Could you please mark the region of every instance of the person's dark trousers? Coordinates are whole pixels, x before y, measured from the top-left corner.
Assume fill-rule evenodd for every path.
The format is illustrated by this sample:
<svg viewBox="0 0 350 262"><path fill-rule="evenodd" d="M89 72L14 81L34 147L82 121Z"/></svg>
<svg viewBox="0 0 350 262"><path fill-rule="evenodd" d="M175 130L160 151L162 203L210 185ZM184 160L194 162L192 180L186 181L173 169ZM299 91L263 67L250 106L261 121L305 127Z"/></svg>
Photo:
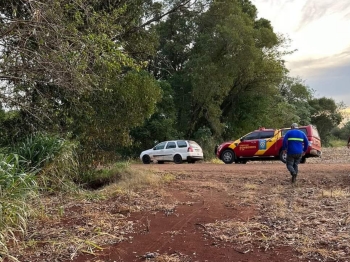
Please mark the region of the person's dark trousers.
<svg viewBox="0 0 350 262"><path fill-rule="evenodd" d="M298 172L298 165L300 162L302 158L302 154L289 154L288 156L287 154L286 164L287 168L291 174L292 176L292 182L293 184L296 180L296 179Z"/></svg>

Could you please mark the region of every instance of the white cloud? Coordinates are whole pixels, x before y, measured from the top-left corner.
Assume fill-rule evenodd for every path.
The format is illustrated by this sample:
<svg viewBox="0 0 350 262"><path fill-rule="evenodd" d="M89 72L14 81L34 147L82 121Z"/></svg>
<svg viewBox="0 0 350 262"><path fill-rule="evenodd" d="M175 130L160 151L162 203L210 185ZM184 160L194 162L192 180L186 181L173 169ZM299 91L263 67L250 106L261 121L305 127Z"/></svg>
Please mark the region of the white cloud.
<svg viewBox="0 0 350 262"><path fill-rule="evenodd" d="M309 84L311 88L315 89L318 96L325 96L334 98L338 102L343 101L347 104L350 105L350 63L350 0L251 0L258 10L258 16L270 20L275 32L287 35L291 40L291 49L297 49L297 51L291 55L285 57L287 68L289 69L292 76L298 76L305 80Z"/></svg>

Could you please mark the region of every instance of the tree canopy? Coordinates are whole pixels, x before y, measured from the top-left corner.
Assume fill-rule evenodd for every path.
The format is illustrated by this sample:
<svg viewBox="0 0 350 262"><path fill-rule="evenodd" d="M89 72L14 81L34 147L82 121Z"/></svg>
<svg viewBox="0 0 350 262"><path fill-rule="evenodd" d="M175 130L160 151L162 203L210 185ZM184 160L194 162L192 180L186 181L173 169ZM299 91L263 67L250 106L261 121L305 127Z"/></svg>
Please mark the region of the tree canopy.
<svg viewBox="0 0 350 262"><path fill-rule="evenodd" d="M3 146L37 131L47 131L78 141L81 146L81 156L86 162L109 161L119 154L135 155L139 149L165 139L198 137L201 133L214 142L239 136L260 126L279 128L296 121L302 124L314 124L319 127L322 138L326 139L332 127L341 121L338 105L330 98L314 99L312 90L299 79L290 77L283 56L291 51L284 48L287 41L283 35L276 34L269 20L257 17L258 9L248 0L194 0L158 1L124 0L120 1L74 0L30 1L10 0L0 2L0 102L3 108L0 119ZM121 151L126 146L133 148L134 152Z"/></svg>

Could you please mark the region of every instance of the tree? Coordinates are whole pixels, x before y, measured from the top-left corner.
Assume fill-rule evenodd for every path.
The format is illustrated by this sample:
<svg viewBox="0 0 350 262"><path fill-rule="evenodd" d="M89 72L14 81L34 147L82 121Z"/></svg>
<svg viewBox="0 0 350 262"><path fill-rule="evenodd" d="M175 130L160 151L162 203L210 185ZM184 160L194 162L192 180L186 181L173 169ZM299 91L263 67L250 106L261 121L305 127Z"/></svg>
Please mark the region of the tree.
<svg viewBox="0 0 350 262"><path fill-rule="evenodd" d="M127 0L102 2L94 0L83 1L55 0L51 1L1 1L0 6L0 39L0 80L5 81L5 85L1 85L0 100L5 107L19 112L18 115L21 119L22 130L30 132L43 129L77 138L85 148L82 152L89 152L98 148L102 150L114 148L118 145L125 145L129 139L129 130L140 124L153 113L155 105L160 97L160 89L158 84L144 69L150 56L154 55L157 42L156 35L150 28L153 23L174 12L190 2L189 0L176 1L170 8L158 2L150 1L131 1Z"/></svg>
<svg viewBox="0 0 350 262"><path fill-rule="evenodd" d="M309 101L311 108L311 123L315 125L319 132L322 141L326 146L329 142L329 138L332 129L340 124L342 120L342 116L339 110L340 110L339 105L336 104L334 100L330 98L323 97L321 98L315 98Z"/></svg>
<svg viewBox="0 0 350 262"><path fill-rule="evenodd" d="M280 84L279 87L279 91L284 102L291 105L291 109L288 114L292 117L286 118L289 122L285 122L283 126L289 126L293 122L297 122L301 125L307 125L311 123L311 108L309 102L313 96L313 90L306 86L301 79L286 76ZM289 120L294 119L294 121Z"/></svg>
<svg viewBox="0 0 350 262"><path fill-rule="evenodd" d="M215 135L222 135L225 126L228 132L232 132L234 127L245 129L245 117L252 118L259 118L265 114L256 114L262 109L269 109L268 105L278 92L277 86L285 72L284 64L280 58L281 54L277 48L280 43L270 24L267 20L256 20L256 8L248 1L221 1L212 3L208 11L201 16L198 23L198 32L190 59L186 66L191 86L192 102L190 110L191 114L188 133L190 135L200 126L209 126ZM251 105L242 110L245 102ZM269 37L263 37L267 34L261 32L269 32ZM262 118L254 123L261 122Z"/></svg>
<svg viewBox="0 0 350 262"><path fill-rule="evenodd" d="M147 148L153 147L156 141L160 142L161 141L176 139L181 137L181 135L176 129L176 110L174 102L174 93L170 85L166 81L161 81L160 84L162 91L162 98L157 104L155 113L148 119L145 122L143 126L137 127L132 130L131 135L135 142L133 148L134 151L139 152Z"/></svg>

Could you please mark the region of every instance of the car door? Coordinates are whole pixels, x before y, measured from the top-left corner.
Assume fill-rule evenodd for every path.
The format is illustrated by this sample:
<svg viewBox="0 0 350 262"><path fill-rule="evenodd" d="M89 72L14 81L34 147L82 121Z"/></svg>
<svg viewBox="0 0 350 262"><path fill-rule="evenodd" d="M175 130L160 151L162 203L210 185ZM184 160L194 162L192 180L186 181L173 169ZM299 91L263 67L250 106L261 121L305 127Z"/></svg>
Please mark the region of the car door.
<svg viewBox="0 0 350 262"><path fill-rule="evenodd" d="M272 130L268 130L264 131L261 131L259 135L258 150L255 154L257 156L275 156L276 154L276 152L275 145L278 137L277 134L278 131Z"/></svg>
<svg viewBox="0 0 350 262"><path fill-rule="evenodd" d="M166 161L173 161L173 157L176 151L177 146L176 145L175 141L168 141L168 142L165 147L163 154L163 160Z"/></svg>
<svg viewBox="0 0 350 262"><path fill-rule="evenodd" d="M235 151L237 157L249 157L254 156L254 154L258 151L259 145L259 131L254 131L241 138L240 142L238 145L236 150Z"/></svg>
<svg viewBox="0 0 350 262"><path fill-rule="evenodd" d="M189 146L187 142L188 141L182 140L178 140L176 141L177 145L177 148L176 153L181 155L181 156L183 160L185 159L187 155L188 147Z"/></svg>
<svg viewBox="0 0 350 262"><path fill-rule="evenodd" d="M154 147L152 152L150 156L151 156L152 159L159 161L163 161L164 157L164 149L167 142L162 142L158 144Z"/></svg>

